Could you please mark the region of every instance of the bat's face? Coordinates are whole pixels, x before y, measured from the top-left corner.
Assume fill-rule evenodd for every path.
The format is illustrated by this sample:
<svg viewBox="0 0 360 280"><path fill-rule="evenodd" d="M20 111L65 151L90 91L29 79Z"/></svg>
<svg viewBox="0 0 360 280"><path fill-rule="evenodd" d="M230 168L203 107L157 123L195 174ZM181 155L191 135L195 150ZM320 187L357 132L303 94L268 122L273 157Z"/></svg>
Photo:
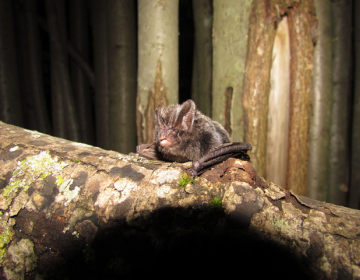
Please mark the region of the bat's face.
<svg viewBox="0 0 360 280"><path fill-rule="evenodd" d="M170 147L178 144L179 140L178 138L179 134L179 130L175 128L163 123L164 124L160 124L159 127L157 135L155 135L155 141L160 145L164 147Z"/></svg>
<svg viewBox="0 0 360 280"><path fill-rule="evenodd" d="M157 108L155 112L155 142L159 145L163 147L172 147L178 145L181 141L183 135L191 132L194 120L196 108L194 103L187 101L180 105L175 105L161 108Z"/></svg>

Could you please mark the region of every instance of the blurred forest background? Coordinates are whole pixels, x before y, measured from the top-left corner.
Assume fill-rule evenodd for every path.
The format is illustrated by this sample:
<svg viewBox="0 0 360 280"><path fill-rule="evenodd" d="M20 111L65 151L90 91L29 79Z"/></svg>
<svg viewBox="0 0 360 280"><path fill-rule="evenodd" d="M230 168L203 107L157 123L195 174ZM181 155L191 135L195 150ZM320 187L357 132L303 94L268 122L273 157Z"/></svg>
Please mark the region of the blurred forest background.
<svg viewBox="0 0 360 280"><path fill-rule="evenodd" d="M359 1L341 0L118 0L0 0L0 120L9 123L60 137L126 153L133 152L137 144L152 142L153 113L156 106L178 103L193 98L200 110L222 124L231 135L233 141L244 141L252 144L251 159L258 173L266 179L302 195L359 209L360 195L360 27Z"/></svg>

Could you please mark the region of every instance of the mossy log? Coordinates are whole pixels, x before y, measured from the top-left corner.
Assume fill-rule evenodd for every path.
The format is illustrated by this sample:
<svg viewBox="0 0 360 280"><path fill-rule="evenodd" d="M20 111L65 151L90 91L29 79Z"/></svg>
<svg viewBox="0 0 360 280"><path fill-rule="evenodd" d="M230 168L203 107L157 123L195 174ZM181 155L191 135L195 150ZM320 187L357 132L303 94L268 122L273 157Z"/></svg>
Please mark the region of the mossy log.
<svg viewBox="0 0 360 280"><path fill-rule="evenodd" d="M254 277L276 277L282 279L360 279L360 211L321 202L293 194L259 177L250 163L231 158L198 177L188 181L189 163L183 164L153 161L131 155L125 155L27 130L0 122L0 243L1 279L124 279L146 276L161 278L178 277L223 277L244 274Z"/></svg>

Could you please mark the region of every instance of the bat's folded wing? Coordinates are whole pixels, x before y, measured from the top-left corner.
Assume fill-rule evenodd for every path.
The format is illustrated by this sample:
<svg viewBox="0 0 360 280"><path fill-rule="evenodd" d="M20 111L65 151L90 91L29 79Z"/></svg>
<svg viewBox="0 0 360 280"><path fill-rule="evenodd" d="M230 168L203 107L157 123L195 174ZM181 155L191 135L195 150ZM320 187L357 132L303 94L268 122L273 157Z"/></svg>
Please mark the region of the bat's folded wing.
<svg viewBox="0 0 360 280"><path fill-rule="evenodd" d="M239 142L233 142L231 143L226 143L221 145L217 147L201 158L197 161L193 162L192 168L192 176L196 176L202 173L214 165L222 162L229 158L239 158L243 160L251 160L247 152L247 151L252 149L251 144L247 143Z"/></svg>

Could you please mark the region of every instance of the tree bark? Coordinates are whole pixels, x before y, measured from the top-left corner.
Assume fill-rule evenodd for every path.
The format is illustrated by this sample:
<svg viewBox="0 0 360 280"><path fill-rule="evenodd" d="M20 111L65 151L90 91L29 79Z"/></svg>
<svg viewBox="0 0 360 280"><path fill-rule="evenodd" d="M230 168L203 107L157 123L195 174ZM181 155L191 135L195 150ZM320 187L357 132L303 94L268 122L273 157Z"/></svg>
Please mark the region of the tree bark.
<svg viewBox="0 0 360 280"><path fill-rule="evenodd" d="M248 51L242 100L244 108L244 118L245 142L251 143L253 148L251 152L252 161L255 167L261 176L265 176L266 168L266 150L268 107L270 84L270 73L272 61L272 52L276 31L274 24L274 19L277 13L276 7L280 8L272 2L268 3L264 1L255 0L252 2L249 23Z"/></svg>
<svg viewBox="0 0 360 280"><path fill-rule="evenodd" d="M158 276L165 279L176 270L176 275L232 275L240 268L243 274L251 272L254 277L276 276L281 279L299 279L356 279L360 277L360 211L317 201L304 197L298 196L260 178L250 163L230 158L191 182L185 183L188 164L155 162L136 156L120 154L50 136L9 125L0 122L0 199L0 246L1 276L5 279L72 279L87 278L104 279L134 276ZM178 268L183 265L191 266L191 272L187 269ZM208 265L214 269L204 269Z"/></svg>
<svg viewBox="0 0 360 280"><path fill-rule="evenodd" d="M290 105L289 138L288 160L287 169L288 167L286 188L302 195L306 194L307 176L307 168L309 157L308 149L309 129L309 121L311 113L311 96L313 96L312 70L313 64L313 53L314 45L313 30L316 26L315 9L313 1L303 1L298 5L294 2L294 8L288 10L289 20L290 46L291 55L290 76Z"/></svg>

